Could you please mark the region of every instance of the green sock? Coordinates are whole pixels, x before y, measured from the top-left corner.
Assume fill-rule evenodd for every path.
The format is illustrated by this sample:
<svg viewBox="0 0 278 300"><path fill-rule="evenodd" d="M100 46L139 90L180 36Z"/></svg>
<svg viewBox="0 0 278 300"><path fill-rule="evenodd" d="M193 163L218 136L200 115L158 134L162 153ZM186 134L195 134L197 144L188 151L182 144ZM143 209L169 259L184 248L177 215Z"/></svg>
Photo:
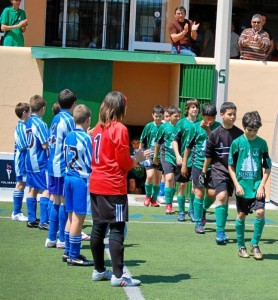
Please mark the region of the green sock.
<svg viewBox="0 0 278 300"><path fill-rule="evenodd" d="M165 190L165 200L166 204L171 204L172 202L172 188L165 187L164 192Z"/></svg>
<svg viewBox="0 0 278 300"><path fill-rule="evenodd" d="M177 198L179 210L179 212L183 212L184 214L185 210L185 196L178 196Z"/></svg>
<svg viewBox="0 0 278 300"><path fill-rule="evenodd" d="M176 188L171 188L172 190L172 201L174 197L176 192Z"/></svg>
<svg viewBox="0 0 278 300"><path fill-rule="evenodd" d="M147 196L151 197L153 188L153 184L151 184L145 183L145 188L146 196Z"/></svg>
<svg viewBox="0 0 278 300"><path fill-rule="evenodd" d="M200 199L195 197L194 202L194 214L195 224L196 226L200 226L202 222L201 219L202 219L203 209L203 199Z"/></svg>
<svg viewBox="0 0 278 300"><path fill-rule="evenodd" d="M258 245L259 242L261 238L262 233L265 223L265 218L259 219L261 218L256 217L254 221L254 233L251 241L251 245Z"/></svg>
<svg viewBox="0 0 278 300"><path fill-rule="evenodd" d="M225 230L226 211L224 205L220 205L215 207L216 224L216 232L223 231Z"/></svg>
<svg viewBox="0 0 278 300"><path fill-rule="evenodd" d="M228 208L229 208L228 204L227 204L223 205L223 206L225 210L225 218L224 229L225 229L228 216Z"/></svg>
<svg viewBox="0 0 278 300"><path fill-rule="evenodd" d="M194 193L191 193L190 195L189 210L189 211L193 211L194 209L194 199L195 197Z"/></svg>
<svg viewBox="0 0 278 300"><path fill-rule="evenodd" d="M237 217L235 227L236 228L237 240L238 248L243 247L245 247L245 241L244 237L245 227L245 220L239 220Z"/></svg>
<svg viewBox="0 0 278 300"><path fill-rule="evenodd" d="M209 199L209 198L206 194L205 196L203 205L203 209L206 210L208 210L213 203L214 203L215 199Z"/></svg>
<svg viewBox="0 0 278 300"><path fill-rule="evenodd" d="M156 201L160 190L160 185L156 186L158 185L153 185L152 192L152 199Z"/></svg>

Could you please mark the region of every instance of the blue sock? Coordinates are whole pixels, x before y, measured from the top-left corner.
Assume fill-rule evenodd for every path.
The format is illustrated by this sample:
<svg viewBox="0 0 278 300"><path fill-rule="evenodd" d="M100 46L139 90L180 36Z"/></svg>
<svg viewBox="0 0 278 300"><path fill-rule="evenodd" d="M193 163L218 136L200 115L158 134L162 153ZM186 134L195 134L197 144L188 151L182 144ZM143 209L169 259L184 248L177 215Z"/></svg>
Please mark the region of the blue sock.
<svg viewBox="0 0 278 300"><path fill-rule="evenodd" d="M66 241L65 240L65 228L68 216L68 212L67 214L65 205L60 205L59 214L59 240L62 242Z"/></svg>
<svg viewBox="0 0 278 300"><path fill-rule="evenodd" d="M48 237L51 241L55 241L57 238L57 234L59 226L59 211L60 205L56 204L53 204L51 209L50 214L49 220L50 220L49 228Z"/></svg>
<svg viewBox="0 0 278 300"><path fill-rule="evenodd" d="M40 223L43 224L47 222L48 222L49 218L48 217L48 206L49 198L45 197L41 197L40 200Z"/></svg>
<svg viewBox="0 0 278 300"><path fill-rule="evenodd" d="M49 199L48 204L47 210L48 212L48 219L50 220L51 209L53 205L53 201Z"/></svg>
<svg viewBox="0 0 278 300"><path fill-rule="evenodd" d="M69 257L72 258L76 258L80 255L80 251L81 245L82 235L73 236L71 235L69 236L70 246Z"/></svg>
<svg viewBox="0 0 278 300"><path fill-rule="evenodd" d="M69 254L70 248L69 233L69 231L65 230L64 234L65 238L65 253Z"/></svg>
<svg viewBox="0 0 278 300"><path fill-rule="evenodd" d="M165 188L165 182L160 182L160 185L159 196L164 196L165 194L164 190Z"/></svg>
<svg viewBox="0 0 278 300"><path fill-rule="evenodd" d="M36 220L36 216L37 204L36 198L32 197L27 197L26 200L27 207L28 219L29 222L34 222Z"/></svg>
<svg viewBox="0 0 278 300"><path fill-rule="evenodd" d="M24 195L24 191L16 190L14 190L13 197L13 207L14 205L13 211L14 215L21 213L22 204Z"/></svg>

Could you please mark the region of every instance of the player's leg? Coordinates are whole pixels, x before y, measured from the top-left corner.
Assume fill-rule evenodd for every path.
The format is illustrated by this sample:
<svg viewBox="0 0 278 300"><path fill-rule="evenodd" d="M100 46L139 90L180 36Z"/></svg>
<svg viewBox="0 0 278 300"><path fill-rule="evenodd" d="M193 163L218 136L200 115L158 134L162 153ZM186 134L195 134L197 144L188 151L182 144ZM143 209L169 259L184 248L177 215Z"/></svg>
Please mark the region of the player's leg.
<svg viewBox="0 0 278 300"><path fill-rule="evenodd" d="M151 198L153 189L153 181L155 169L154 165L153 165L149 167L146 167L146 173L145 190L146 196L144 201L144 205L147 206L149 206L151 202Z"/></svg>
<svg viewBox="0 0 278 300"><path fill-rule="evenodd" d="M153 184L151 200L151 206L155 207L159 207L159 203L158 205L157 200L159 193L160 188L160 184L162 173L162 166L160 165L154 169L153 178Z"/></svg>
<svg viewBox="0 0 278 300"><path fill-rule="evenodd" d="M27 212L28 216L27 227L34 228L38 227L39 223L39 221L36 216L37 204L37 199L36 199L38 192L34 187L35 186L33 178L33 174L35 173L28 172L27 175L27 179L26 184L29 188L29 192L28 192L26 200Z"/></svg>
<svg viewBox="0 0 278 300"><path fill-rule="evenodd" d="M16 177L17 182L16 183L15 189L13 195L13 208L12 217L11 215L12 220L21 221L28 221L28 218L22 212L22 206L24 194L24 190L26 185L26 177L20 176L21 177Z"/></svg>

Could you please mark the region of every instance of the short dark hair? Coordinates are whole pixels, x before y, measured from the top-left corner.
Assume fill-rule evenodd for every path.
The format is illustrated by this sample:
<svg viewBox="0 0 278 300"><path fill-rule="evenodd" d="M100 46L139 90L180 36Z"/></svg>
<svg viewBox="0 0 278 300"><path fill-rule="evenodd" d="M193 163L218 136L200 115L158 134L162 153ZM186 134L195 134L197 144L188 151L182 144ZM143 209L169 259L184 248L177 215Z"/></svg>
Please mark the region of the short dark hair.
<svg viewBox="0 0 278 300"><path fill-rule="evenodd" d="M30 104L31 112L35 112L35 113L39 112L42 108L46 106L46 101L41 97L43 96L38 95L34 95L30 100Z"/></svg>
<svg viewBox="0 0 278 300"><path fill-rule="evenodd" d="M73 111L73 117L75 124L82 125L87 119L91 117L91 111L86 105L82 104L80 104L75 107Z"/></svg>
<svg viewBox="0 0 278 300"><path fill-rule="evenodd" d="M261 127L262 125L261 118L258 112L259 111L253 111L245 113L242 119L242 124L243 128L245 128L249 127L253 129L257 129Z"/></svg>
<svg viewBox="0 0 278 300"><path fill-rule="evenodd" d="M77 101L77 97L72 91L68 89L65 89L61 91L58 96L58 102L61 108L64 109L70 109L75 102Z"/></svg>
<svg viewBox="0 0 278 300"><path fill-rule="evenodd" d="M188 113L191 106L195 106L199 109L197 110L200 110L200 102L196 99L189 99L188 101L187 99L185 110L185 116L188 116Z"/></svg>
<svg viewBox="0 0 278 300"><path fill-rule="evenodd" d="M177 10L183 11L186 16L186 10L184 6L177 6L175 9L175 14Z"/></svg>
<svg viewBox="0 0 278 300"><path fill-rule="evenodd" d="M237 110L237 109L236 105L232 102L225 102L221 105L220 109L220 113L224 114L222 113L224 113L229 109Z"/></svg>
<svg viewBox="0 0 278 300"><path fill-rule="evenodd" d="M58 102L59 101L55 102L52 106L52 112L54 116L60 112L60 106Z"/></svg>
<svg viewBox="0 0 278 300"><path fill-rule="evenodd" d="M164 110L162 106L161 105L157 105L153 107L152 113L155 114L155 113L159 114L163 114L164 112Z"/></svg>
<svg viewBox="0 0 278 300"><path fill-rule="evenodd" d="M205 116L214 116L212 117L216 116L217 112L215 105L209 104L211 103L207 103L203 105L202 110L202 115Z"/></svg>
<svg viewBox="0 0 278 300"><path fill-rule="evenodd" d="M17 104L15 108L15 113L17 116L17 117L21 119L23 115L23 111L24 112L28 113L30 110L30 105L27 103L25 103L21 102Z"/></svg>
<svg viewBox="0 0 278 300"><path fill-rule="evenodd" d="M180 108L172 105L168 107L167 112L168 112L170 116L176 113L181 113L181 112Z"/></svg>

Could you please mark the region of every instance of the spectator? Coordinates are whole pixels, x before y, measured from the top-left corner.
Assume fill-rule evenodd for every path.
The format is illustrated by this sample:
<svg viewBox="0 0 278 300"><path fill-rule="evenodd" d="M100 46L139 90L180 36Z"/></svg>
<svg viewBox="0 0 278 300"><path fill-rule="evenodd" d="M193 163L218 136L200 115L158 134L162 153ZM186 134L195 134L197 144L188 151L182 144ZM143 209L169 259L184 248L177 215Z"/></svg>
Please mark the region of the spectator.
<svg viewBox="0 0 278 300"><path fill-rule="evenodd" d="M169 32L172 43L172 48L171 53L176 54L181 54L191 56L196 56L196 54L192 51L191 46L192 40L196 40L197 36L197 32L199 25L192 21L185 18L186 14L186 9L182 6L180 6L175 8L175 20L169 24Z"/></svg>
<svg viewBox="0 0 278 300"><path fill-rule="evenodd" d="M1 28L1 29L4 33L4 39L3 46L12 46L23 47L24 45L24 39L23 34L26 30L26 26L28 25L28 20L27 20L25 11L19 8L21 0L11 0L11 2L12 6L5 8L0 18Z"/></svg>
<svg viewBox="0 0 278 300"><path fill-rule="evenodd" d="M240 57L239 52L239 47L238 42L239 36L235 31L234 32L235 28L233 23L231 26L231 34L230 51L230 58L233 59L238 59Z"/></svg>
<svg viewBox="0 0 278 300"><path fill-rule="evenodd" d="M270 46L270 41L268 33L262 29L262 16L259 14L254 14L251 20L251 28L244 29L239 38L238 42L240 50L240 58L247 60L260 60L264 61L267 60L268 54L268 50Z"/></svg>

